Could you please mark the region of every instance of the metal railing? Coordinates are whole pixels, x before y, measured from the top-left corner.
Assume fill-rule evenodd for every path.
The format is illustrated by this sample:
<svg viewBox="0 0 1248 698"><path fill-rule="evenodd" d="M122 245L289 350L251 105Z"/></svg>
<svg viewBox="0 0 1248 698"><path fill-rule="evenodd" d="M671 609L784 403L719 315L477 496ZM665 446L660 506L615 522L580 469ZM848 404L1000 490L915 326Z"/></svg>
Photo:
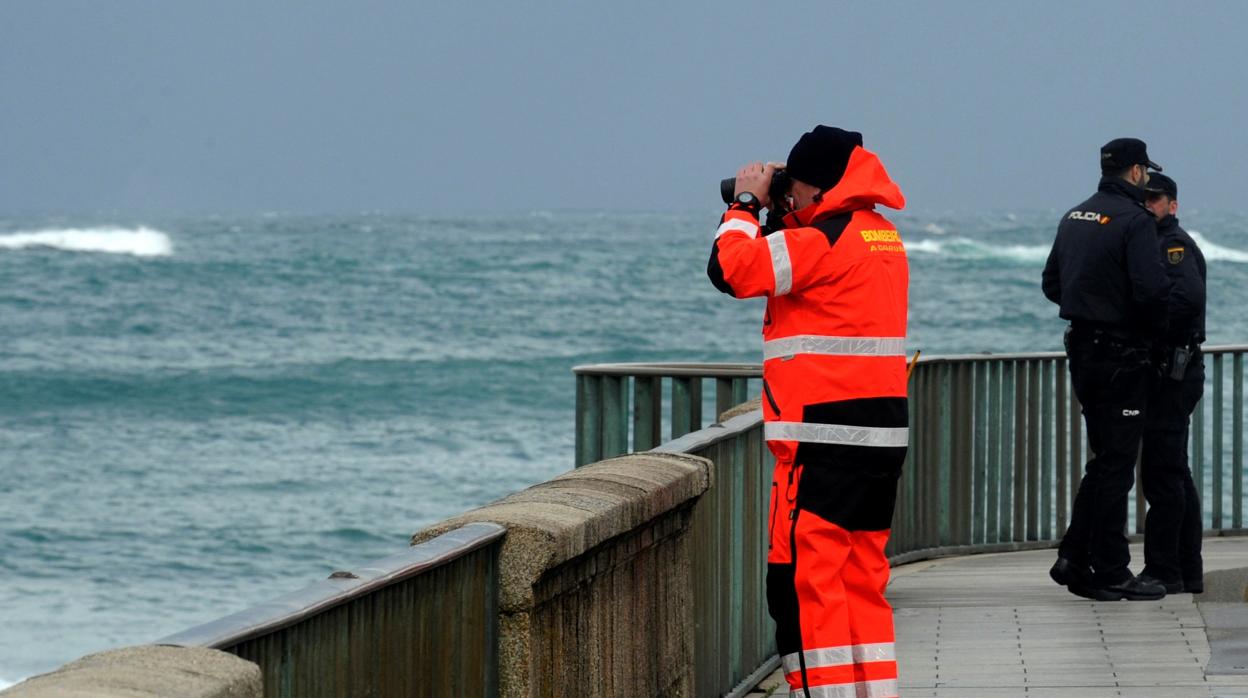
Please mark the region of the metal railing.
<svg viewBox="0 0 1248 698"><path fill-rule="evenodd" d="M1088 452L1079 405L1071 388L1064 353L1019 354L925 357L917 363L910 382L910 446L901 481L888 554L895 564L943 554L1051 546L1064 532ZM697 504L692 535L696 683L699 695L739 694L753 685L752 677L775 666L772 625L765 606L766 517L772 459L763 439L761 413L755 411L700 430L702 380L715 380L717 413L742 400L745 381L761 376L761 365L617 364L578 367L577 459L605 457L629 450L629 424L633 424L632 450L648 450L662 422L670 423L674 438L656 450L701 455L713 461L712 487ZM1206 347L1206 392L1193 417L1189 447L1193 476L1202 494L1207 528L1224 533L1243 528L1243 358L1248 345ZM1142 532L1146 506L1137 486L1133 507L1134 531ZM670 414L660 415L663 380L671 382Z"/></svg>
<svg viewBox="0 0 1248 698"><path fill-rule="evenodd" d="M1070 385L1066 356L1062 352L934 357L919 361L910 384L911 437L907 463L899 488L890 554L898 556L925 550L962 547L1008 549L1056 541L1065 530L1086 460L1090 457L1079 404ZM1189 459L1205 511L1206 527L1217 532L1243 528L1243 360L1248 344L1205 348L1206 389L1192 420ZM1132 531L1143 534L1146 505L1141 488L1136 486L1131 507Z"/></svg>
<svg viewBox="0 0 1248 698"><path fill-rule="evenodd" d="M767 612L765 589L769 484L774 460L763 439L760 419L756 411L683 436L654 449L665 452L693 454L711 460L711 487L696 503L690 534L690 562L694 623L694 670L696 691L699 696L743 695L776 666L773 624Z"/></svg>
<svg viewBox="0 0 1248 698"><path fill-rule="evenodd" d="M752 364L646 363L579 365L573 369L576 379L576 409L575 466L579 466L630 452L642 452L656 447L665 441L662 437L666 425L670 440L702 428L704 405L703 380L714 379L714 416L744 401L749 393L749 380L762 378L761 366Z"/></svg>
<svg viewBox="0 0 1248 698"><path fill-rule="evenodd" d="M477 696L498 694L498 653L497 556L506 529L494 523L473 523L350 572L336 572L327 580L232 615L158 640L157 644L206 647L228 651L261 666L265 697L290 697L363 695L372 696Z"/></svg>

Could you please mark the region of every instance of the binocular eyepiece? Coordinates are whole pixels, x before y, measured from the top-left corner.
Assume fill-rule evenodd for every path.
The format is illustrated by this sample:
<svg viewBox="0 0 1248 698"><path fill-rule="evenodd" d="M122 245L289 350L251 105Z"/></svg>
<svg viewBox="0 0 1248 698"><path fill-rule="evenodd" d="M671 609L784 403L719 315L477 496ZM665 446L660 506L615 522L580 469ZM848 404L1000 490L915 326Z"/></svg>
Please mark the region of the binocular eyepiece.
<svg viewBox="0 0 1248 698"><path fill-rule="evenodd" d="M768 191L768 195L774 206L778 205L788 194L791 182L786 170L775 170ZM725 204L731 204L735 197L736 177L721 180L721 196Z"/></svg>

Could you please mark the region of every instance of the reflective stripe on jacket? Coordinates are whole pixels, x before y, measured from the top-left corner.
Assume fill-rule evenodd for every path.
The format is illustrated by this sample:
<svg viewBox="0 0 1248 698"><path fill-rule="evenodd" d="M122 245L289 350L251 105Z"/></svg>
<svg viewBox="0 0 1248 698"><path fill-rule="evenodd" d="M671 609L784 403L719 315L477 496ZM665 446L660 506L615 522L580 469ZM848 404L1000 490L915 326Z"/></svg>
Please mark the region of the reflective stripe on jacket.
<svg viewBox="0 0 1248 698"><path fill-rule="evenodd" d="M820 201L785 217L786 228L762 238L755 213L734 205L721 219L707 272L716 287L737 298L768 296L764 326L764 413L766 421L831 423L811 414L807 407L867 398L903 398L906 394L906 362L903 348L907 321L908 266L904 246L894 225L873 209L877 204L899 209L904 206L904 197L874 154L860 147L853 152L842 180L823 194ZM863 434L864 445L897 443L896 423L869 424L852 418L843 427L888 429L879 435ZM792 428L771 433L795 433Z"/></svg>

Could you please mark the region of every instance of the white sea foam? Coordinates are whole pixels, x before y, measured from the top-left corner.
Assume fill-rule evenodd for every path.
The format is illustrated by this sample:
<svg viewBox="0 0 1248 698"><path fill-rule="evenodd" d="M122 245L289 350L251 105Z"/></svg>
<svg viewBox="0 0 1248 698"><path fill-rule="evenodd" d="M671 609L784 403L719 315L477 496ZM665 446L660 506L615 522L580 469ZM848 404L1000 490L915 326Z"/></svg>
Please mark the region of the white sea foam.
<svg viewBox="0 0 1248 698"><path fill-rule="evenodd" d="M0 235L0 249L12 249L16 250L43 247L78 252L93 252L134 255L144 257L168 256L172 254L172 241L166 233L145 227L132 229L105 226L101 227L49 229L18 232Z"/></svg>
<svg viewBox="0 0 1248 698"><path fill-rule="evenodd" d="M924 232L937 235L944 235L947 231L945 228L935 223L928 222L923 228Z"/></svg>
<svg viewBox="0 0 1248 698"><path fill-rule="evenodd" d="M1197 231L1188 231L1198 246L1207 261L1226 261L1240 263L1248 263L1248 251L1240 250L1215 244Z"/></svg>
<svg viewBox="0 0 1248 698"><path fill-rule="evenodd" d="M1044 262L1049 252L1048 245L1009 245L991 244L963 237L956 237L942 240L930 239L904 242L907 252L972 260L989 259L1003 259L1022 262Z"/></svg>
<svg viewBox="0 0 1248 698"><path fill-rule="evenodd" d="M974 260L1003 259L1028 263L1045 261L1050 251L1050 245L1000 245L963 237L928 239L904 242L908 252L949 258ZM1248 264L1248 251L1237 249L1216 244L1197 231L1188 231L1199 246L1207 261L1242 263Z"/></svg>
<svg viewBox="0 0 1248 698"><path fill-rule="evenodd" d="M939 240L925 239L926 240L911 241L907 240L903 242L907 252L919 252L931 254L941 254L946 246L946 241Z"/></svg>

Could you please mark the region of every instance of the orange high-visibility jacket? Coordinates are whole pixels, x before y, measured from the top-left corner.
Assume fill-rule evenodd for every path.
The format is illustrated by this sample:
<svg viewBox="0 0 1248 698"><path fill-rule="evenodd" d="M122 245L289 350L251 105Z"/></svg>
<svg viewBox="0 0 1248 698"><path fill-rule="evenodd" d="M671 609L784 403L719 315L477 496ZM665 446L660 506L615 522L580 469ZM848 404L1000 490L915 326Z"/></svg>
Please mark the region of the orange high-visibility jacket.
<svg viewBox="0 0 1248 698"><path fill-rule="evenodd" d="M777 458L793 457L798 442L891 447L906 446L905 417L894 413L907 394L904 346L907 319L908 267L904 246L894 225L873 209L877 204L897 209L904 207L904 197L875 154L859 147L853 151L842 179L816 203L785 216L785 229L762 237L756 213L734 204L722 217L707 272L716 287L737 298L768 296L764 322L764 410L766 437ZM871 398L902 398L885 410L894 414L877 423L868 413L846 418L846 412L875 412Z"/></svg>

